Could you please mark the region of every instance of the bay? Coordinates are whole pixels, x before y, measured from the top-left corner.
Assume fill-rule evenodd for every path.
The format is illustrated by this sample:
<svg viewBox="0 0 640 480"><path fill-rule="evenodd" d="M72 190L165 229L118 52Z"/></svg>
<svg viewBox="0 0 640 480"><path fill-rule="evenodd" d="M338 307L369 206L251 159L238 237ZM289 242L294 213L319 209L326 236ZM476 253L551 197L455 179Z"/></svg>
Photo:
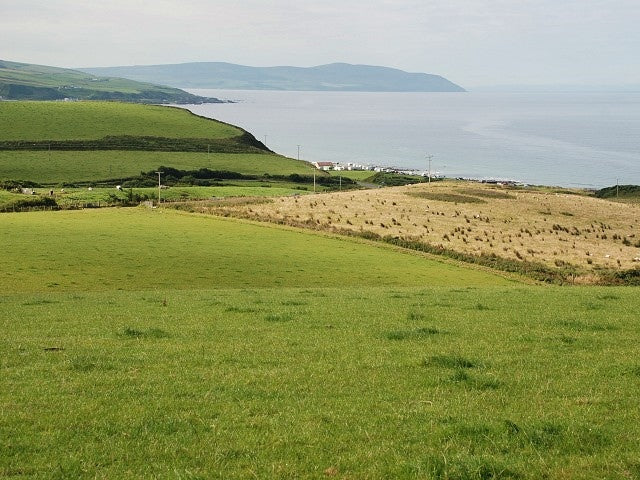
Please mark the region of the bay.
<svg viewBox="0 0 640 480"><path fill-rule="evenodd" d="M243 127L274 151L293 158L298 157L298 144L301 159L311 161L327 161L420 169L428 169L427 155L433 155L431 169L449 177L513 180L533 184L593 188L622 184L640 184L640 93L395 93L210 90L191 90L195 94L232 100L238 103L191 105L186 108L197 114Z"/></svg>

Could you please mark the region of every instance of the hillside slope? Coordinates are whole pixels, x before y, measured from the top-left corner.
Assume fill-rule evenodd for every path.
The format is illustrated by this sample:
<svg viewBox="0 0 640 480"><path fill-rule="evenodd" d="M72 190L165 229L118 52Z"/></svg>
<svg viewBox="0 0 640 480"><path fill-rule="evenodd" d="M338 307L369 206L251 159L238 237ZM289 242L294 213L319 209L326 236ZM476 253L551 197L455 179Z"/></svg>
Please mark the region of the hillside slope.
<svg viewBox="0 0 640 480"><path fill-rule="evenodd" d="M251 175L262 174L285 175L311 173L312 168L308 163L286 158L271 152L251 134L238 127L195 115L184 109L173 107L112 102L30 102L0 102L0 179L7 180L33 181L44 184L85 181L94 182L135 177L143 171L155 170L161 165L189 171L203 168L218 171L228 171Z"/></svg>
<svg viewBox="0 0 640 480"><path fill-rule="evenodd" d="M0 60L0 100L62 100L66 99L83 100L113 100L126 102L147 103L167 103L182 104L205 103L220 103L219 99L202 97L187 93L177 88L161 86L121 78L101 77L74 70L54 67L12 62Z"/></svg>
<svg viewBox="0 0 640 480"><path fill-rule="evenodd" d="M462 92L463 88L438 75L405 72L401 70L385 67L339 63L306 68L286 66L268 67L252 67L220 62L201 62L168 65L130 66L93 68L83 68L82 71L96 75L116 76L141 81L151 81L182 88L213 88L316 91L365 91Z"/></svg>
<svg viewBox="0 0 640 480"><path fill-rule="evenodd" d="M113 102L43 102L8 102L0 103L0 119L3 123L3 127L0 131L0 142L22 140L34 141L75 140L94 140L110 136L148 136L170 138L191 138L214 139L237 137L245 133L242 129L228 124L197 116L184 109L153 105L141 105Z"/></svg>

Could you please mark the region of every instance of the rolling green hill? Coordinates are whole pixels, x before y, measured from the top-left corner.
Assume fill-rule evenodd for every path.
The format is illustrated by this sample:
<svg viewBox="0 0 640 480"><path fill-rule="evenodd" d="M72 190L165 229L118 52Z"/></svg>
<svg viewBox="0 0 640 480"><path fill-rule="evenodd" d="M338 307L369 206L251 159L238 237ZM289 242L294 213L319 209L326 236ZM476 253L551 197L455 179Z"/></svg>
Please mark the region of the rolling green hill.
<svg viewBox="0 0 640 480"><path fill-rule="evenodd" d="M184 109L117 102L0 102L0 121L5 128L0 133L0 150L57 150L74 151L97 150L118 150L244 153L268 153L268 149L247 132L235 126L197 116Z"/></svg>
<svg viewBox="0 0 640 480"><path fill-rule="evenodd" d="M0 141L14 141L18 140L33 141L98 140L108 136L114 136L179 138L218 139L241 137L245 132L238 127L197 116L184 109L159 106L128 104L116 102L2 102L0 106L0 120L3 126L0 132Z"/></svg>
<svg viewBox="0 0 640 480"><path fill-rule="evenodd" d="M87 100L102 100L144 103L174 103L178 104L205 103L220 103L219 99L202 97L190 94L180 89L120 78L97 76L75 70L13 62L0 60L0 100L62 100L66 99Z"/></svg>
<svg viewBox="0 0 640 480"><path fill-rule="evenodd" d="M0 123L4 126L0 131L0 180L16 180L37 182L46 185L74 182L102 182L111 180L117 183L163 165L189 171L205 168L218 171L228 171L251 175L285 175L310 173L313 169L309 164L277 155L270 151L249 133L238 127L195 115L184 109L161 106L111 102L0 102Z"/></svg>

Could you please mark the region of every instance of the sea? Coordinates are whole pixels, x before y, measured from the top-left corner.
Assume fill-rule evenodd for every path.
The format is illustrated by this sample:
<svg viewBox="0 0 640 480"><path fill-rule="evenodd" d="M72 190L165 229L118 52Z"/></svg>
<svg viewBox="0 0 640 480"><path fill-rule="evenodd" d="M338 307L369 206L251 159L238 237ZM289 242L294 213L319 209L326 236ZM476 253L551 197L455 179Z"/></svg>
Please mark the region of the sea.
<svg viewBox="0 0 640 480"><path fill-rule="evenodd" d="M640 183L640 93L396 93L215 90L189 90L195 94L220 98L234 103L190 105L185 107L199 115L224 121L244 128L274 151L289 157L310 161L327 161L427 171L431 160L431 173L453 178L523 182L527 184L588 188Z"/></svg>

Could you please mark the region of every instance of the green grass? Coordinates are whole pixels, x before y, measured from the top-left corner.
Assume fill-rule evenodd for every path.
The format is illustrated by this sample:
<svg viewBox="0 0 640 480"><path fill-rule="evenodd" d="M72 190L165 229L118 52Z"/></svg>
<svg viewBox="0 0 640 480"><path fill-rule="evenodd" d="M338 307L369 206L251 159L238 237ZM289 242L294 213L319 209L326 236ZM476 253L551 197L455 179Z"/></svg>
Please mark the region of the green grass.
<svg viewBox="0 0 640 480"><path fill-rule="evenodd" d="M220 139L237 137L244 133L239 128L213 120L196 116L184 109L159 106L106 102L0 102L0 123L3 127L0 131L0 140L94 140L109 136L151 136L169 138L195 138Z"/></svg>
<svg viewBox="0 0 640 480"><path fill-rule="evenodd" d="M48 187L102 182L113 185L120 183L145 171L153 171L161 166L190 171L199 169L222 170L248 175L274 175L311 174L312 168L310 164L281 156L268 151L248 133L236 127L216 121L199 117L183 109L158 106L102 102L0 102L0 120L4 127L0 133L0 180L30 181L40 183Z"/></svg>
<svg viewBox="0 0 640 480"><path fill-rule="evenodd" d="M53 198L55 205L42 205L41 198L50 198L49 189L42 188L34 189L37 195L26 195L8 192L0 190L0 212L16 212L38 210L51 210L78 208L90 208L116 206L131 206L146 200L156 201L158 197L158 188L126 188L121 191L116 190L113 186L108 188L94 188L90 191L86 188L73 188L55 189ZM301 190L294 185L274 183L270 184L264 184L257 182L246 182L246 184L203 187L173 187L161 190L161 202L173 202L207 200L234 197L268 197L307 194L308 190ZM24 202L36 202L31 204Z"/></svg>
<svg viewBox="0 0 640 480"><path fill-rule="evenodd" d="M634 478L640 471L640 409L638 405L640 337L637 327L637 289L620 288L496 287L468 288L421 286L323 288L327 282L318 277L312 288L176 290L165 285L150 291L112 291L47 293L5 293L0 299L0 475L21 478L325 478L448 478L455 479L516 478ZM576 331L561 322L587 318L594 324L614 324L617 329ZM416 335L401 341L387 336L389 331L416 331L426 326L447 334ZM181 269L193 268L191 262L172 266L179 287ZM592 301L604 305L599 311L587 308ZM348 256L334 252L336 263ZM478 311L479 302L490 308Z"/></svg>
<svg viewBox="0 0 640 480"><path fill-rule="evenodd" d="M396 173L380 172L369 172L372 174L368 177L364 181L384 186L398 186L411 184L428 182L428 179L420 175L409 175ZM432 178L433 182L442 180L440 179Z"/></svg>
<svg viewBox="0 0 640 480"><path fill-rule="evenodd" d="M349 178L358 181L363 181L372 176L372 171L357 171L353 170L351 171L329 171L329 174L334 177L338 177L342 176L344 178Z"/></svg>
<svg viewBox="0 0 640 480"><path fill-rule="evenodd" d="M0 215L0 429L0 477L31 478L179 479L294 478L447 479L634 478L640 475L640 407L636 398L640 384L640 331L637 327L638 288L531 287L487 273L438 262L387 247L277 227L157 209L131 208Z"/></svg>
<svg viewBox="0 0 640 480"><path fill-rule="evenodd" d="M161 190L161 202L173 202L187 200L205 200L214 198L237 197L263 197L282 196L307 193L303 191L283 185L262 185L257 182L251 182L246 185L230 186L194 187L173 187ZM155 201L158 196L158 188L128 188L118 191L114 188L95 188L91 191L84 188L77 188L65 189L64 194L57 190L54 197L58 205L63 209L75 206L83 206L88 204L100 206L118 205L127 201L130 192L135 196ZM3 199L0 195L0 208L2 208Z"/></svg>
<svg viewBox="0 0 640 480"><path fill-rule="evenodd" d="M478 196L463 195L455 193L443 192L428 192L422 191L420 192L408 192L407 195L419 198L422 198L430 200L455 203L474 203L481 204L487 202ZM488 198L488 195L484 194L482 195Z"/></svg>
<svg viewBox="0 0 640 480"><path fill-rule="evenodd" d="M0 205L4 204L6 202L10 201L14 198L15 198L17 194L13 193L3 190L0 189ZM20 197L23 197L21 194Z"/></svg>
<svg viewBox="0 0 640 480"><path fill-rule="evenodd" d="M43 183L53 184L65 182L93 181L124 178L139 175L141 171L148 171L164 165L185 170L204 168L232 171L240 173L261 175L267 173L275 175L310 174L312 168L309 164L277 155L257 154L232 154L210 153L118 151L50 151L0 151L0 179L27 180Z"/></svg>
<svg viewBox="0 0 640 480"><path fill-rule="evenodd" d="M5 214L1 216L0 242L3 246L3 254L0 258L0 291L77 291L122 289L131 290L166 288L258 288L366 285L501 285L509 282L492 274L427 260L419 256L400 254L387 247L375 247L367 244L230 220L195 216L167 210L140 208Z"/></svg>

